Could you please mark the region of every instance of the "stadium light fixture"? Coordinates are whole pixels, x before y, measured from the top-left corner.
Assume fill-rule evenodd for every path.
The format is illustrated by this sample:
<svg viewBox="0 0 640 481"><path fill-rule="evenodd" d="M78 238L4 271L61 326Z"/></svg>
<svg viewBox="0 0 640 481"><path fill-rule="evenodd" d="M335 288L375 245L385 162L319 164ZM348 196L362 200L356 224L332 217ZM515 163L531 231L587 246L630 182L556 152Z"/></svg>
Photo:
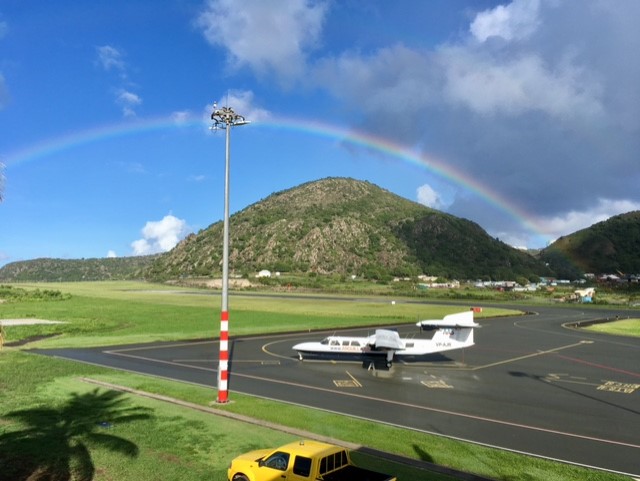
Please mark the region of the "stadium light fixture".
<svg viewBox="0 0 640 481"><path fill-rule="evenodd" d="M223 242L222 300L221 307L221 317L219 346L218 389L217 403L228 403L229 356L229 313L228 300L229 278L229 194L230 138L231 127L245 125L249 123L243 116L238 114L230 107L224 107L218 108L214 101L211 117L213 123L211 130L225 130L226 134L225 164L224 213Z"/></svg>

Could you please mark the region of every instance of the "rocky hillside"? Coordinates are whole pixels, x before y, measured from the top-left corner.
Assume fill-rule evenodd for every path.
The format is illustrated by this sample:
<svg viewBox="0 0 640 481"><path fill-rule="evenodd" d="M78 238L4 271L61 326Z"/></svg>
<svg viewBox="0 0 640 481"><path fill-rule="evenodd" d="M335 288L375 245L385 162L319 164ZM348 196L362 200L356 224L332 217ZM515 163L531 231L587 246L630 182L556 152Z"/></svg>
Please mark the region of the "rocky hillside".
<svg viewBox="0 0 640 481"><path fill-rule="evenodd" d="M562 277L570 277L586 272L598 274L603 273L617 273L636 274L640 273L640 210L615 216L605 221L597 223L588 228L560 238L541 253L541 258L545 261Z"/></svg>
<svg viewBox="0 0 640 481"><path fill-rule="evenodd" d="M450 278L471 279L490 276L499 280L550 274L548 269L533 257L492 238L477 224L417 204L367 182L341 178L328 178L276 193L232 216L230 220L230 270L239 275L249 275L262 269L277 271L352 274L373 278L426 274ZM160 280L189 276L212 276L221 275L223 223L219 222L181 241L172 251L157 258L146 272L148 278Z"/></svg>

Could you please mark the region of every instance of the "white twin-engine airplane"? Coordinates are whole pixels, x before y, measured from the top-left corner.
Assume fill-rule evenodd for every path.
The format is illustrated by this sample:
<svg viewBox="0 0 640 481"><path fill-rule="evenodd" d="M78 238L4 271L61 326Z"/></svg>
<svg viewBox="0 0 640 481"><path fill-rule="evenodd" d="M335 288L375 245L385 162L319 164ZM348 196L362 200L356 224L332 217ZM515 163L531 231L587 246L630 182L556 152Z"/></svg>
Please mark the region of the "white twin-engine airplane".
<svg viewBox="0 0 640 481"><path fill-rule="evenodd" d="M386 329L376 329L375 334L365 337L330 336L319 342L305 342L294 345L293 350L297 351L300 361L307 355L316 356L330 356L355 355L359 356L382 355L386 356L387 367L391 366L394 356L417 356L474 346L474 329L480 325L473 321L473 310L446 315L442 320L427 320L419 321L416 325L423 329L436 331L431 339L401 339L397 331Z"/></svg>

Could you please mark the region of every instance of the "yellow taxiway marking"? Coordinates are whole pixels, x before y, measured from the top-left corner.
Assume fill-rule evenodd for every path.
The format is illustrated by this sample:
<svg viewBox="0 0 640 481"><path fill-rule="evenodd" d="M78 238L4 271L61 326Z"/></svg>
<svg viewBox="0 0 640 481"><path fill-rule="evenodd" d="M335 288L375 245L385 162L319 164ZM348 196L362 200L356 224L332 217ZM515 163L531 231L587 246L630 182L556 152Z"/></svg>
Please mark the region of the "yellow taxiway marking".
<svg viewBox="0 0 640 481"><path fill-rule="evenodd" d="M453 386L446 383L443 379L439 379L435 378L436 379L425 381L421 381L421 385L422 384L427 387L432 389L436 388L437 389L451 389L455 388Z"/></svg>
<svg viewBox="0 0 640 481"><path fill-rule="evenodd" d="M346 374L350 377L350 379L342 380L333 380L333 383L338 387L349 387L347 388L356 387L362 387L362 385L352 374L345 370Z"/></svg>
<svg viewBox="0 0 640 481"><path fill-rule="evenodd" d="M640 384L623 383L614 381L605 381L604 384L599 385L597 390L627 394L631 394L640 388Z"/></svg>

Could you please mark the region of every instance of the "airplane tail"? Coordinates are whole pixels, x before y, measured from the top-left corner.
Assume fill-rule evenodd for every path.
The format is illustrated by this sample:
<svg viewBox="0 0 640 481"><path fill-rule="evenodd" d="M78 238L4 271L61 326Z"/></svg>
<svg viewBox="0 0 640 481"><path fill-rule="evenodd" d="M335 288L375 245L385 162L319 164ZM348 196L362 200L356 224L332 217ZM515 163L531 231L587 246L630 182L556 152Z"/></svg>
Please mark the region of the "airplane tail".
<svg viewBox="0 0 640 481"><path fill-rule="evenodd" d="M467 311L446 316L440 321L422 321L417 324L422 328L435 329L436 331L432 339L436 346L440 350L448 350L474 346L474 329L480 325L473 321L473 311Z"/></svg>
<svg viewBox="0 0 640 481"><path fill-rule="evenodd" d="M445 350L456 349L473 346L474 344L474 328L470 327L451 328L446 327L438 329L432 339L436 347L440 350Z"/></svg>

